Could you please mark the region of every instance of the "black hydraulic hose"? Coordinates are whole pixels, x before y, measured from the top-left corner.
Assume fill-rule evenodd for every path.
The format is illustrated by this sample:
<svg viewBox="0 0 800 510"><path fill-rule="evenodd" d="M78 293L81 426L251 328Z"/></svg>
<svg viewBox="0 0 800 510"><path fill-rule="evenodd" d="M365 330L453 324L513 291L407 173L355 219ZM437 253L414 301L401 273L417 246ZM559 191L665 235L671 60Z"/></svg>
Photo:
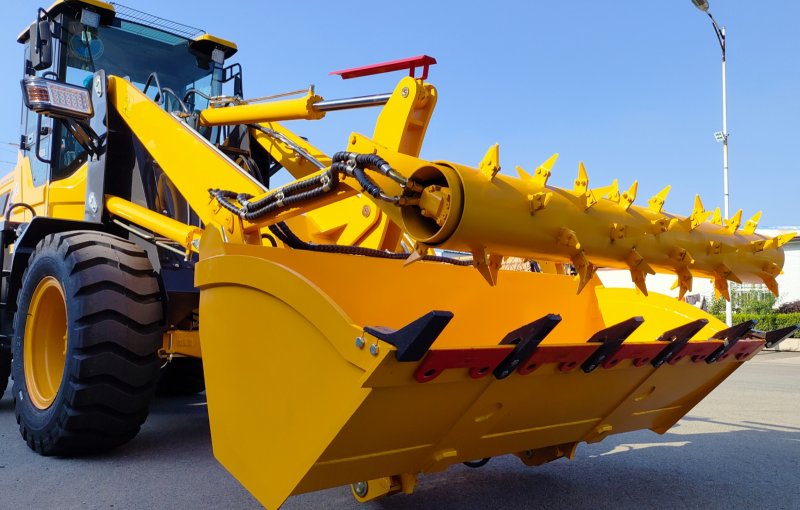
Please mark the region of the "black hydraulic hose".
<svg viewBox="0 0 800 510"><path fill-rule="evenodd" d="M338 173L329 171L324 174L290 184L271 193L265 197L255 202L247 202L253 196L246 194L237 194L231 191L215 189L210 189L209 193L218 201L223 208L243 219L250 221L255 220L278 209L292 206L318 197L334 188L338 183ZM231 200L236 200L239 204L235 204Z"/></svg>
<svg viewBox="0 0 800 510"><path fill-rule="evenodd" d="M334 154L332 160L335 162L343 162L352 161L356 167L372 169L393 180L404 187L409 180L393 169L388 162L376 154L364 154L342 151Z"/></svg>
<svg viewBox="0 0 800 510"><path fill-rule="evenodd" d="M380 199L382 192L381 188L368 177L362 168L357 167L353 169L353 175L357 181L362 187L364 191L375 198Z"/></svg>
<svg viewBox="0 0 800 510"><path fill-rule="evenodd" d="M292 248L319 252L358 255L401 260L408 258L408 254L404 253L389 252L377 249L353 246L333 245L310 243L304 241L295 235L289 228L285 221L269 226L270 231L285 244ZM421 258L427 261L441 262L461 266L467 266L472 265L472 261L460 260L446 257L426 255Z"/></svg>
<svg viewBox="0 0 800 510"><path fill-rule="evenodd" d="M341 174L353 176L367 193L378 199L398 203L402 197L388 197L379 186L366 175L365 168L374 170L404 186L408 183L407 179L393 170L387 162L375 154L363 154L347 152L337 152L333 157L330 169L324 173L304 180L292 183L271 193L255 202L249 202L253 197L247 194L237 194L231 190L209 189L209 194L226 210L247 221L256 220L279 209L293 206L319 197L335 188ZM394 259L407 259L409 255L405 253L398 253L363 247L309 243L304 241L295 235L284 222L269 226L270 231L285 244L291 248L322 252L357 255ZM446 263L461 266L472 266L472 261L432 255L423 255L422 260Z"/></svg>
<svg viewBox="0 0 800 510"><path fill-rule="evenodd" d="M335 185L338 181L338 176L335 172L330 172L325 174L301 181L295 182L290 184L285 187L281 188L261 199L255 202L243 202L243 210L247 212L259 210L272 203L276 202L282 196L287 198L315 186L324 185L324 177L327 177L330 185ZM245 197L246 200L251 197Z"/></svg>

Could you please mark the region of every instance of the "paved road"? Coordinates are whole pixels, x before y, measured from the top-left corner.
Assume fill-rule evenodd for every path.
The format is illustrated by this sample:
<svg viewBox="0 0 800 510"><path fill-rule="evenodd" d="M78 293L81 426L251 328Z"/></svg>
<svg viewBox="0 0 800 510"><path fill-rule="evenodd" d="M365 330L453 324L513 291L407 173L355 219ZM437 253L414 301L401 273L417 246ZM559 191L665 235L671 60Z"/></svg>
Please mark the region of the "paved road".
<svg viewBox="0 0 800 510"><path fill-rule="evenodd" d="M486 467L476 470L457 465L444 473L423 476L414 495L399 495L365 505L355 503L346 487L290 498L283 509L436 510L550 508L555 509L726 508L800 509L800 353L763 353L742 368L674 428L662 437L646 431L613 436L599 444L580 446L575 461L560 460L538 468L526 468L513 456L493 459ZM245 509L261 507L211 456L206 409L202 398L158 400L141 434L132 443L109 454L86 459L42 458L28 450L17 432L9 397L0 400L0 508L69 509L147 508L192 509Z"/></svg>

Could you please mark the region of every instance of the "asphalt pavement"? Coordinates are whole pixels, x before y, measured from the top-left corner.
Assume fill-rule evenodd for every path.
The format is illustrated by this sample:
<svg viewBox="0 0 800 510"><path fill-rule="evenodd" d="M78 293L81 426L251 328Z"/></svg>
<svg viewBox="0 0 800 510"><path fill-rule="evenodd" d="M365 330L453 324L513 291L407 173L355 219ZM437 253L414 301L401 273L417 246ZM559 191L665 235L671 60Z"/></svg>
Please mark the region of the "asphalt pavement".
<svg viewBox="0 0 800 510"><path fill-rule="evenodd" d="M402 494L362 505L353 500L348 486L290 498L282 509L436 510L493 509L562 509L721 508L800 509L800 353L763 353L743 366L671 430L662 436L646 431L611 436L602 443L580 446L574 461L562 459L540 467L528 468L512 455L494 459L478 470L456 465L442 473L421 476L414 495ZM204 397L157 399L141 434L129 444L105 455L76 459L44 458L30 451L19 436L9 395L0 400L0 509L22 508L41 509L249 509L262 507L213 459Z"/></svg>

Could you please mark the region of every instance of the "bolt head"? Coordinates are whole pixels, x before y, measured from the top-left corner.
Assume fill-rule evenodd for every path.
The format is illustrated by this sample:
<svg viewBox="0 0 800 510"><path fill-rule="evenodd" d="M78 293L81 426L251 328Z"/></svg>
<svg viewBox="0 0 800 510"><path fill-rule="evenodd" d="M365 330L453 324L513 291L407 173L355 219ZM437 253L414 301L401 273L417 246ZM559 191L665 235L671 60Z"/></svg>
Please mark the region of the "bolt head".
<svg viewBox="0 0 800 510"><path fill-rule="evenodd" d="M93 85L94 89L95 92L98 97L102 97L103 93L103 83L100 76L95 76Z"/></svg>
<svg viewBox="0 0 800 510"><path fill-rule="evenodd" d="M368 491L368 484L365 480L360 482L357 482L352 485L354 491L357 496L362 497L366 496Z"/></svg>
<svg viewBox="0 0 800 510"><path fill-rule="evenodd" d="M94 192L90 192L88 199L88 204L90 209L93 214L97 213L99 208L96 196Z"/></svg>
<svg viewBox="0 0 800 510"><path fill-rule="evenodd" d="M401 96L404 98L408 97L409 93L409 91L408 87L403 87L401 90Z"/></svg>

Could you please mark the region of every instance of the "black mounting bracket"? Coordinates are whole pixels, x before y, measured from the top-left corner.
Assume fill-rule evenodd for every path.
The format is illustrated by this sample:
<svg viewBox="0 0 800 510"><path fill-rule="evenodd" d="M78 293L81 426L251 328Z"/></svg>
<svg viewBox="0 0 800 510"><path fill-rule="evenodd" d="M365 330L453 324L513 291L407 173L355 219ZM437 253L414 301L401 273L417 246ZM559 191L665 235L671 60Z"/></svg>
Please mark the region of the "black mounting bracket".
<svg viewBox="0 0 800 510"><path fill-rule="evenodd" d="M415 320L398 330L379 326L375 327L365 327L364 331L369 334L396 347L396 357L399 362L420 361L453 317L453 313L448 311L438 311L434 310Z"/></svg>

